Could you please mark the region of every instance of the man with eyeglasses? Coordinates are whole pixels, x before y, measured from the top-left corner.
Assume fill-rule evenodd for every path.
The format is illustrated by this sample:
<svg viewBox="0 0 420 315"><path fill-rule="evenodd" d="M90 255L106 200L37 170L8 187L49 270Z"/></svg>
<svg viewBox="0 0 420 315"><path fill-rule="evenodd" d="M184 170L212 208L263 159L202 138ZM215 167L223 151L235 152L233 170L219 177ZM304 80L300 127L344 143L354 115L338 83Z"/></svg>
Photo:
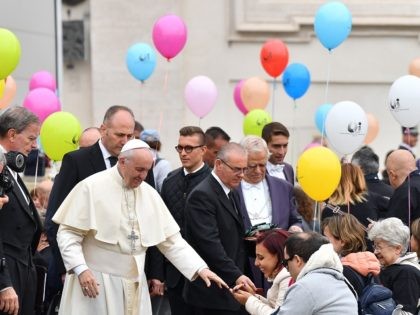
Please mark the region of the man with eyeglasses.
<svg viewBox="0 0 420 315"><path fill-rule="evenodd" d="M100 130L102 136L95 144L66 154L63 158L60 171L55 178L46 213L45 226L48 238L52 251L54 259L48 271L47 290L47 301L54 294L62 289L62 278L66 271L57 244L56 237L58 229L58 225L52 222L52 218L63 201L76 184L93 174L110 168L115 165L122 148L133 136L135 123L134 119L134 115L131 109L125 106L119 105L113 105L106 112ZM149 171L146 181L154 187L153 173ZM151 278L160 278L163 276L157 275Z"/></svg>
<svg viewBox="0 0 420 315"><path fill-rule="evenodd" d="M254 283L244 274L245 266L247 262L243 239L244 235L244 229L242 219L233 201L232 190L240 184L247 166L247 153L238 143L230 142L221 148L217 155L212 173L203 180L190 194L186 202L185 213L186 238L189 243L208 264L211 269L216 273L231 287L241 283L255 291ZM200 282L187 282L183 293L187 303L193 307L195 314L205 315L218 314L243 314L244 310L227 290L222 292L214 286L208 289Z"/></svg>
<svg viewBox="0 0 420 315"><path fill-rule="evenodd" d="M302 221L297 212L293 191L293 186L284 180L268 175L266 171L266 165L268 158L268 150L266 142L261 138L257 136L247 136L240 143L248 154L247 170L241 183L235 191L239 210L243 219L245 230L249 230L252 227L262 223L272 224L279 228L293 232L302 232ZM253 259L250 259L253 267L254 278L256 285L265 289L269 289L269 284L264 280L264 276L259 269L253 266Z"/></svg>
<svg viewBox="0 0 420 315"><path fill-rule="evenodd" d="M294 233L288 238L285 244L283 266L287 268L291 276L296 282L287 290L282 306L273 314L282 315L297 314L301 315L330 314L341 314L358 315L357 300L348 286L342 273L343 268L339 258L332 246L324 236L314 232L302 233Z"/></svg>
<svg viewBox="0 0 420 315"><path fill-rule="evenodd" d="M266 141L270 154L269 159L267 162L267 170L270 175L283 179L294 185L294 171L292 166L284 161L288 150L289 138L290 135L288 129L284 125L279 122L273 122L264 126L262 132L262 138Z"/></svg>
<svg viewBox="0 0 420 315"><path fill-rule="evenodd" d="M203 162L203 156L206 151L206 147L204 144L204 133L200 127L192 126L187 126L179 129L179 134L178 145L174 147L178 153L182 166L168 174L162 185L161 196L172 215L180 227L181 235L185 238L185 208L186 200L192 189L196 187L199 183L211 173L210 167ZM191 314L191 310L187 303L183 299L182 294L185 278L169 261L165 261L165 282L172 315L186 315Z"/></svg>

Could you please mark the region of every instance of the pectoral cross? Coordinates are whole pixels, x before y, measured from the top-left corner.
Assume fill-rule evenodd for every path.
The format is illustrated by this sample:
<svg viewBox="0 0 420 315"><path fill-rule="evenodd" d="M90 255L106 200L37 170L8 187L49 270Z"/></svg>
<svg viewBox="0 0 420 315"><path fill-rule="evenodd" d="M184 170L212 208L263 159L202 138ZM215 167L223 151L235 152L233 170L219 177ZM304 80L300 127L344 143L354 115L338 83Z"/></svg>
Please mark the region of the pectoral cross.
<svg viewBox="0 0 420 315"><path fill-rule="evenodd" d="M135 232L136 231L132 230L130 235L127 236L127 237L131 242L131 249L132 253L134 253L136 249L136 240L139 239L139 236L135 234Z"/></svg>

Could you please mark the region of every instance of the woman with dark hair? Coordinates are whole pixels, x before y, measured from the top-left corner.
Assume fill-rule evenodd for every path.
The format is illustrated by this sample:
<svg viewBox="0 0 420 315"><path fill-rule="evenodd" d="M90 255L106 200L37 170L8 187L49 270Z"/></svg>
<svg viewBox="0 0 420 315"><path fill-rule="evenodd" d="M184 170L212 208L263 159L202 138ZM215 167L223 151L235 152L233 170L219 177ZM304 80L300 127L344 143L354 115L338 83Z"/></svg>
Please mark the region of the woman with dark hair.
<svg viewBox="0 0 420 315"><path fill-rule="evenodd" d="M313 231L320 232L320 228L319 217L315 217L314 210L316 205L315 201L308 196L300 187L296 186L293 189L294 196L296 201L296 207L298 212L302 217L302 227L305 232Z"/></svg>
<svg viewBox="0 0 420 315"><path fill-rule="evenodd" d="M284 249L284 245L288 237L289 233L280 229L274 229L260 234L256 241L256 257L255 264L261 271L266 279L272 283L271 287L267 292L267 298L246 290L250 289L238 284L232 291L235 298L239 303L243 304L248 312L253 315L259 315L272 314L283 302L285 294L289 286L291 279L289 272L282 265Z"/></svg>

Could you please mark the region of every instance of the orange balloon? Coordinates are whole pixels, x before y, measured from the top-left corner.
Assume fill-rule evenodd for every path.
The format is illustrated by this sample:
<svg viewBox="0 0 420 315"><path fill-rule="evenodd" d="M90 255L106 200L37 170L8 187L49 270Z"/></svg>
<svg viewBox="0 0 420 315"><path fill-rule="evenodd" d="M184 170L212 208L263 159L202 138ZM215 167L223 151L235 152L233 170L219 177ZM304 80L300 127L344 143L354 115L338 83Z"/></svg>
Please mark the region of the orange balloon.
<svg viewBox="0 0 420 315"><path fill-rule="evenodd" d="M241 98L247 110L250 111L254 109L265 109L269 101L270 95L270 90L268 85L266 81L258 77L251 77L245 81L242 87L241 92Z"/></svg>
<svg viewBox="0 0 420 315"><path fill-rule="evenodd" d="M364 140L364 143L367 144L371 143L376 137L379 131L379 123L375 116L374 115L370 113L366 113L367 120L368 124L368 128L366 136Z"/></svg>
<svg viewBox="0 0 420 315"><path fill-rule="evenodd" d="M268 40L262 47L260 53L260 60L262 65L264 69L271 77L276 78L282 73L287 65L289 57L287 46L280 40Z"/></svg>
<svg viewBox="0 0 420 315"><path fill-rule="evenodd" d="M409 66L409 74L414 75L420 77L420 57L419 57L412 60Z"/></svg>
<svg viewBox="0 0 420 315"><path fill-rule="evenodd" d="M2 109L8 106L9 105L16 94L16 83L12 76L7 76L2 96L0 98L0 109Z"/></svg>

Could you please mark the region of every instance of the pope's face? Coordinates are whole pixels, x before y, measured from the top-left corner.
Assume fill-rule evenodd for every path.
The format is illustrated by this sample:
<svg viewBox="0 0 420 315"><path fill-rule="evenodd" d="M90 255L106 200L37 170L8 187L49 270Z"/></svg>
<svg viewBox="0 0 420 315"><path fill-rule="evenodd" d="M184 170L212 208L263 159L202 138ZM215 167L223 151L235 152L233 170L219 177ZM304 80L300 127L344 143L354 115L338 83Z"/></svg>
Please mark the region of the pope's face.
<svg viewBox="0 0 420 315"><path fill-rule="evenodd" d="M138 187L147 176L148 172L152 167L153 163L153 159L152 154L149 149L134 149L128 157L120 156L118 162L118 168L123 179L125 186L132 189Z"/></svg>

